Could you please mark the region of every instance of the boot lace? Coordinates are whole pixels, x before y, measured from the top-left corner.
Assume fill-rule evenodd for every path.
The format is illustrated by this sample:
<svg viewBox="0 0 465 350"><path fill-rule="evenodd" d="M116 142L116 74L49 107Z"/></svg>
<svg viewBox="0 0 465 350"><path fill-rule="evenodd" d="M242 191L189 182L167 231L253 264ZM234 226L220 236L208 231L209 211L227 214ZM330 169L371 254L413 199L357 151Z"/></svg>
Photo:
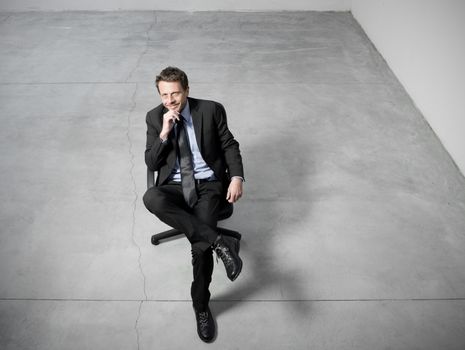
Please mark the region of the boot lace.
<svg viewBox="0 0 465 350"><path fill-rule="evenodd" d="M199 318L200 327L203 329L208 327L208 312L206 311L204 312L198 312Z"/></svg>
<svg viewBox="0 0 465 350"><path fill-rule="evenodd" d="M218 257L222 260L224 264L229 266L233 264L233 260L230 254L228 254L229 250L228 248L224 246L218 245L217 247L216 245L215 251L217 255L216 257L217 263L218 261Z"/></svg>

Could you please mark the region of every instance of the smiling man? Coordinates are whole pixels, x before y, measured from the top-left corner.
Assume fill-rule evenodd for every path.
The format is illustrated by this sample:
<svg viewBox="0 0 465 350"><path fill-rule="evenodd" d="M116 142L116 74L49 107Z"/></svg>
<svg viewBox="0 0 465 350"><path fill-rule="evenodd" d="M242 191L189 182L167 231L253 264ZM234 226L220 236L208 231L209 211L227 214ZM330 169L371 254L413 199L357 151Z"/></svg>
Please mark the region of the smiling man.
<svg viewBox="0 0 465 350"><path fill-rule="evenodd" d="M189 98L189 87L187 75L180 69L173 67L166 67L156 78L156 84L162 104L147 113L147 139L145 155L145 162L150 169L158 172L156 184L146 192L143 199L147 209L165 223L185 233L191 244L192 252L193 278L191 292L199 337L206 342L213 341L216 332L214 320L208 305L210 297L209 287L213 270L213 250L220 257L224 264L228 278L234 281L242 270L242 261L239 256L239 242L236 238L219 235L217 228L218 209L223 199L233 203L241 198L243 190L243 168L239 145L228 128L225 109L218 102Z"/></svg>

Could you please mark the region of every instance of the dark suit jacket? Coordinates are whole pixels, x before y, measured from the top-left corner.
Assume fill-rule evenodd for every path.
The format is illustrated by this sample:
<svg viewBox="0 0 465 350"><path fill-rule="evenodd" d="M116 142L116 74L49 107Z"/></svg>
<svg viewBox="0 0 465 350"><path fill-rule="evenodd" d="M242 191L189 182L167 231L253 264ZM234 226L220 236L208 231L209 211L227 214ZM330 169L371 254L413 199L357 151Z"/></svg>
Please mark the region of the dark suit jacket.
<svg viewBox="0 0 465 350"><path fill-rule="evenodd" d="M221 104L211 101L188 98L191 113L197 142L203 158L208 165L213 171L216 177L221 180L226 190L230 177L235 176L244 177L242 160L239 148L239 144L234 138L228 127L225 109ZM168 110L161 104L147 113L146 119L147 127L147 138L145 156L145 161L148 168L158 172L156 185L164 184L168 179L175 165L176 155L176 144L174 127L167 140L164 144L159 137L163 123L163 115Z"/></svg>

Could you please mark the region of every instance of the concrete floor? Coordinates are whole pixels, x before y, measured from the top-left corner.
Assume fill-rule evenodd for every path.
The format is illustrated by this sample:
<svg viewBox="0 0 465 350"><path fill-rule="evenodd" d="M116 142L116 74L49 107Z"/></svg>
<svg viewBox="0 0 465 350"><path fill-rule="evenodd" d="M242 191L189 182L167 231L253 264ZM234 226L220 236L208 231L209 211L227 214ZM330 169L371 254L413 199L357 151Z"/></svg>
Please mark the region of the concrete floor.
<svg viewBox="0 0 465 350"><path fill-rule="evenodd" d="M225 349L465 349L465 180L395 77L349 13L278 13L62 12L56 13L0 13L0 223L0 349L27 349ZM189 244L183 237L155 247L150 244L151 234L166 228L146 211L141 199L145 189L145 113L160 102L153 85L154 76L167 65L178 65L190 75L192 96L222 101L228 111L230 127L241 144L246 172L245 197L235 207L235 215L223 225L243 232L242 255L245 265L242 275L234 283L228 282L221 264L214 271L212 311L217 315L218 337L211 346L198 340L189 294L191 275Z"/></svg>

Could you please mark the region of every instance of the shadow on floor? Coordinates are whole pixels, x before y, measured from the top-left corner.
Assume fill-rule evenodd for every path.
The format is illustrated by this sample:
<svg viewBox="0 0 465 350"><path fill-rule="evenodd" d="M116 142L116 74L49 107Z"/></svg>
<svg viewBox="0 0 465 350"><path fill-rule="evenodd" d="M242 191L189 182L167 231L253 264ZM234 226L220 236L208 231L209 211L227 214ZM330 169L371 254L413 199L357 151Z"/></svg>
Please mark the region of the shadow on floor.
<svg viewBox="0 0 465 350"><path fill-rule="evenodd" d="M232 285L228 292L218 295L213 295L213 309L217 315L227 311L238 303L246 300L277 301L305 300L299 286L300 282L289 267L282 264L278 265L278 261L275 257L287 235L292 234L293 228L292 220L281 220L285 218L290 218L301 215L308 215L311 209L311 199L306 193L305 181L309 181L309 175L314 173L313 168L311 144L303 144L304 140L287 135L277 130L269 131L260 138L256 138L257 142L247 148L243 158L248 157L248 167L246 171L246 188L247 192L244 201L253 201L252 213L247 215L245 226L248 232L243 232L243 239L241 243L241 255L244 261L244 267L252 277L253 283ZM309 315L309 303L288 303L295 307L298 314ZM276 298L260 297L260 295L270 295L266 290L272 290L271 295L280 295ZM290 214L282 211L293 207L297 213Z"/></svg>

